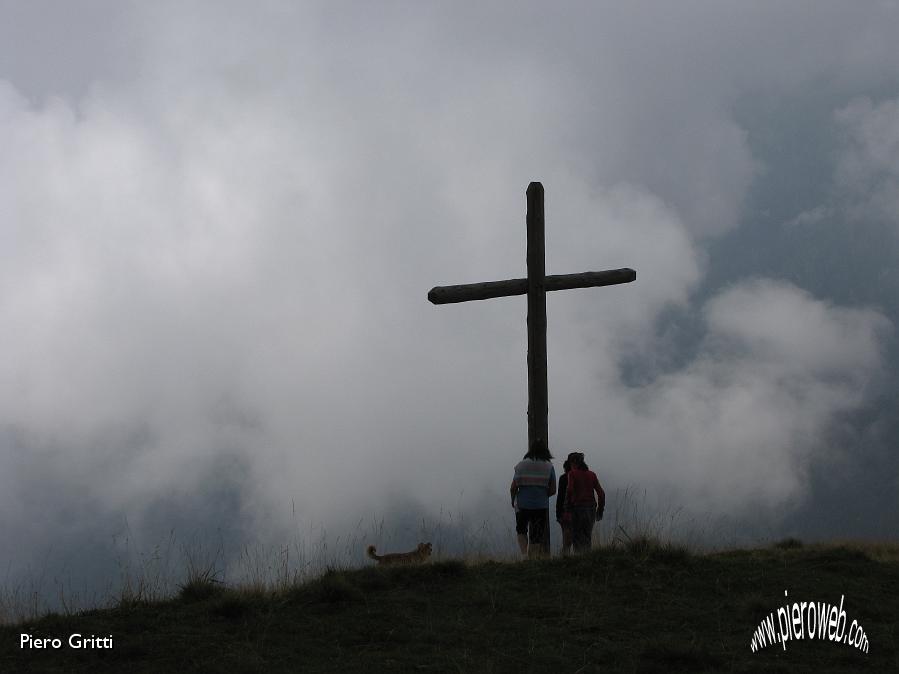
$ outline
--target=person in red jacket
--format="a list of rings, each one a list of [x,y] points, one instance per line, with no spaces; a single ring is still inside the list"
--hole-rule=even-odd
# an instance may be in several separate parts
[[[587,465],[584,460],[584,453],[570,453],[571,470],[567,474],[567,482],[565,498],[566,502],[566,508],[572,515],[572,543],[575,552],[589,550],[592,542],[592,531],[595,522],[601,520],[604,512],[605,502],[605,495],[596,475]]]
[[[559,478],[556,499],[556,518],[562,530],[562,545],[561,549],[562,555],[568,555],[571,551],[572,540],[571,519],[571,514],[566,508],[566,494],[568,475],[571,468],[570,456],[564,461],[563,466],[564,473]]]

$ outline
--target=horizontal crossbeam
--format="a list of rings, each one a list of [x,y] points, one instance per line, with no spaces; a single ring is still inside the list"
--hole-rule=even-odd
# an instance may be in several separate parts
[[[527,294],[528,283],[526,278],[459,285],[433,287],[428,294],[428,300],[433,304],[445,304],[488,299],[492,298]],[[627,267],[621,269],[561,275],[545,275],[545,291],[551,291],[613,285],[633,282],[636,278],[636,271]]]

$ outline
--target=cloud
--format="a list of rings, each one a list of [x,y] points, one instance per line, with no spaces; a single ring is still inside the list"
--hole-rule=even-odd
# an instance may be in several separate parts
[[[818,206],[811,209],[803,211],[793,218],[784,223],[784,227],[797,227],[815,225],[824,220],[831,215],[831,210],[824,206]]]
[[[749,507],[765,520],[784,507],[795,507],[806,494],[808,468],[828,454],[826,439],[831,424],[866,401],[867,388],[883,363],[882,344],[892,325],[877,311],[833,306],[787,283],[761,279],[745,281],[722,291],[707,302],[702,311],[705,333],[697,356],[680,369],[661,376],[648,385],[622,389],[611,410],[603,414],[613,440],[601,455],[608,471],[620,478],[644,483],[647,479],[660,488],[678,493],[691,510],[736,516]]]
[[[686,4],[662,23],[652,2],[557,13],[537,4],[461,11],[456,6],[342,8],[335,5],[147,3],[130,6],[115,19],[129,40],[114,40],[97,51],[127,56],[113,72],[96,66],[96,52],[68,64],[70,89],[55,87],[34,71],[7,65],[0,89],[0,323],[5,336],[0,369],[0,516],[8,530],[30,542],[15,561],[27,560],[62,531],[61,513],[84,512],[84,531],[104,532],[122,516],[147,539],[168,520],[210,531],[228,521],[236,538],[280,541],[291,529],[293,504],[304,520],[340,525],[366,511],[397,506],[398,518],[456,503],[486,517],[491,493],[503,490],[526,437],[525,305],[522,297],[435,308],[424,297],[431,286],[509,278],[524,275],[524,189],[532,179],[546,186],[547,272],[564,273],[631,266],[639,273],[635,284],[549,295],[550,430],[557,448],[602,446],[602,469],[617,481],[674,485],[680,497],[698,507],[737,513],[789,502],[806,492],[805,472],[834,419],[864,406],[895,316],[827,301],[827,294],[779,281],[738,279],[730,289],[710,285],[706,274],[715,241],[755,226],[744,207],[772,158],[756,156],[757,139],[736,113],[747,98],[785,96],[827,75],[832,83],[886,82],[896,41],[882,11],[815,4],[816,11]],[[858,102],[837,114],[849,140],[840,175],[861,203],[890,186],[891,105]],[[751,259],[765,245],[736,251],[733,263]],[[30,510],[42,524],[37,531],[23,518]],[[692,324],[676,341],[676,319]]]
[[[835,113],[835,120],[845,135],[845,144],[837,167],[836,176],[837,185],[849,194],[850,204],[850,214],[856,217],[874,218],[895,224],[899,223],[896,215],[899,210],[899,99],[886,100],[875,104],[870,98],[864,97],[855,100]]]

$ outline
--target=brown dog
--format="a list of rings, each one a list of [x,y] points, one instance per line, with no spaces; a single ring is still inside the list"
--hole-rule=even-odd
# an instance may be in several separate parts
[[[375,545],[370,545],[367,549],[367,555],[374,560],[378,561],[379,565],[404,564],[415,564],[425,562],[432,552],[432,546],[429,541],[428,543],[420,543],[414,551],[402,553],[391,553],[383,555],[377,555]]]

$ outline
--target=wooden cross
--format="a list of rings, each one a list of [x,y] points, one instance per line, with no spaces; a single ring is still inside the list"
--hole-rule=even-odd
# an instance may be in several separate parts
[[[545,276],[544,231],[544,191],[541,182],[531,182],[527,189],[527,213],[526,217],[527,235],[527,278],[460,285],[433,287],[428,294],[429,301],[434,304],[454,303],[525,294],[529,297],[527,315],[528,337],[527,361],[528,369],[528,447],[537,441],[548,442],[548,407],[546,329],[546,291],[613,285],[632,282],[636,279],[636,272],[630,268],[562,275]]]

